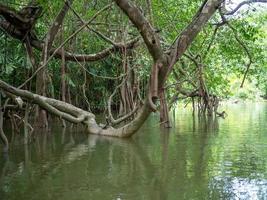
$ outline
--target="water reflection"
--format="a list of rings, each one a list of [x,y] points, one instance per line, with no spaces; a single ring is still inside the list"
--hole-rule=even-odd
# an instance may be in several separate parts
[[[215,177],[211,182],[210,186],[209,187],[211,191],[213,191],[214,192],[210,194],[210,198],[213,198],[215,192],[216,193],[217,192],[221,198],[233,199],[237,200],[242,199],[266,199],[267,189],[267,180],[265,179],[254,179],[244,178],[232,177],[234,178],[228,177]]]
[[[236,105],[224,108],[228,111],[228,117],[224,119],[192,116],[191,112],[181,109],[176,114],[174,128],[166,130],[156,126],[158,118],[156,115],[152,116],[136,136],[129,140],[125,140],[84,134],[82,128],[65,129],[55,126],[49,134],[36,134],[35,142],[28,146],[21,145],[23,140],[19,135],[14,135],[14,141],[9,157],[0,157],[0,199],[36,199],[40,200],[55,199],[95,199],[160,199],[264,199],[267,195],[267,136],[266,132],[267,108],[265,104],[253,105]]]

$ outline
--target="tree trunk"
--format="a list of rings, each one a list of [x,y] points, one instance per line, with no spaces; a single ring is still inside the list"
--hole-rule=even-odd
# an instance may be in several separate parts
[[[36,93],[42,96],[46,96],[47,79],[46,78],[47,70],[48,69],[44,68],[38,72],[36,79]],[[48,127],[48,123],[47,112],[38,106],[36,107],[35,116],[35,126],[41,128]]]
[[[2,98],[1,95],[1,90],[0,92],[0,137],[4,145],[3,151],[6,152],[8,152],[9,146],[8,140],[3,130],[3,113],[4,115],[3,111],[1,99]]]
[[[166,98],[165,89],[161,89],[159,93],[160,105],[160,122],[161,126],[165,127],[166,128],[171,128],[171,126],[169,116],[169,110]]]

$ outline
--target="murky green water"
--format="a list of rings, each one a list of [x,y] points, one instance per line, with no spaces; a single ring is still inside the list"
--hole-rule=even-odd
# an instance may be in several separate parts
[[[171,199],[267,199],[267,104],[261,103],[259,104],[248,104],[230,105],[225,108],[228,113],[228,118],[219,120],[193,118],[191,112],[186,109],[180,109],[179,114],[175,116],[175,123],[173,128],[168,132],[159,129],[156,115],[152,116],[137,135],[128,140],[100,137],[83,134],[81,130],[63,130],[59,127],[54,127],[49,135],[38,137],[35,143],[26,148],[21,143],[21,138],[16,135],[9,157],[5,159],[1,154],[0,163],[0,200],[22,199],[47,200],[99,200],[141,200],[160,199],[164,200]]]

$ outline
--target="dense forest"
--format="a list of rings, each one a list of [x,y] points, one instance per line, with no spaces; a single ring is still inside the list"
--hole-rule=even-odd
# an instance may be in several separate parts
[[[5,125],[10,122],[13,130],[23,130],[25,144],[29,143],[40,128],[47,128],[56,118],[64,127],[73,124],[83,124],[87,133],[118,137],[130,137],[140,128],[152,112],[159,113],[159,124],[167,129],[172,126],[169,117],[169,111],[175,108],[178,102],[192,105],[193,111],[201,115],[224,117],[225,113],[219,106],[221,101],[228,100],[236,101],[249,99],[254,100],[264,99],[267,95],[267,45],[267,23],[266,0],[231,1],[215,0],[176,1],[172,0],[83,0],[79,1],[69,0],[64,1],[24,0],[1,0],[0,6],[0,133],[6,152],[8,148],[8,140],[4,132]],[[102,115],[101,120],[95,120],[98,114]]]

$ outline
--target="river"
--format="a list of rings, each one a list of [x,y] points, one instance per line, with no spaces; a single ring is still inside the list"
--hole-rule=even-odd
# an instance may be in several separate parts
[[[36,138],[35,142],[27,146],[22,145],[23,138],[19,134],[13,138],[9,155],[0,157],[0,200],[7,200],[130,200],[219,199],[267,199],[267,103],[241,103],[239,104],[228,104],[222,107],[229,115],[224,119],[214,119],[193,117],[190,108],[180,107],[172,114],[173,128],[169,130],[159,129],[158,115],[152,115],[139,132],[132,139],[120,139],[86,135],[81,128],[65,129],[55,124],[49,133],[44,134],[40,133]]]

